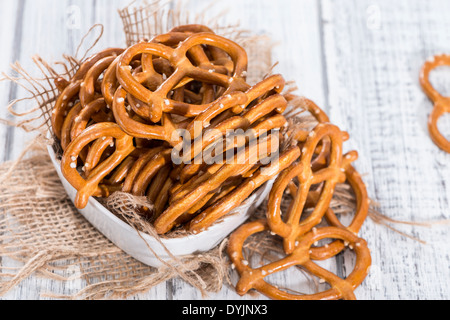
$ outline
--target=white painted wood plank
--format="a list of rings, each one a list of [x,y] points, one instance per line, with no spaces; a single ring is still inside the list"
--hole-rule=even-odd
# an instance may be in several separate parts
[[[410,221],[423,221],[449,219],[449,196],[450,158],[432,143],[424,126],[431,106],[419,87],[418,78],[420,67],[428,56],[437,52],[450,51],[450,23],[448,19],[449,1],[341,1],[323,0],[326,51],[332,120],[352,135],[350,145],[361,153],[356,166],[363,172],[371,194],[381,205],[382,213],[392,218]],[[414,227],[398,227],[402,230],[428,242],[425,246],[404,238],[384,228],[368,222],[360,234],[369,241],[373,257],[373,272],[358,291],[360,297],[370,299],[449,299],[450,293],[447,284],[450,280],[449,259],[448,226],[430,229]]]
[[[1,4],[2,8],[0,12],[0,41],[5,45],[0,52],[0,70],[7,70],[10,62],[14,54],[14,32],[10,32],[13,30],[16,23],[16,15],[18,2],[16,1],[2,0]],[[6,82],[0,82],[0,104],[3,108],[0,108],[0,118],[6,118],[7,112],[5,108],[9,101],[10,92],[11,88],[9,83],[5,81]],[[6,141],[7,126],[0,125],[0,143],[0,161],[3,161],[6,157],[5,153]]]

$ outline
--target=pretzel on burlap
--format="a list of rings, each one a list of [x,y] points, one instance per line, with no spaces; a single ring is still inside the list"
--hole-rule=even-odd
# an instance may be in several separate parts
[[[345,175],[342,171],[342,133],[339,128],[333,125],[324,123],[316,126],[314,130],[310,133],[306,142],[302,148],[302,154],[299,163],[291,165],[288,169],[281,173],[275,182],[269,197],[267,217],[270,226],[273,232],[284,238],[284,249],[288,254],[293,252],[297,238],[310,230],[321,221],[326,211],[329,207],[336,185],[345,181]],[[329,162],[327,167],[314,172],[311,167],[312,158],[317,146],[323,139],[328,137],[331,142],[329,153]],[[281,216],[281,200],[285,190],[288,186],[290,181],[297,176],[300,185],[291,205],[283,220]],[[312,186],[323,183],[322,191],[315,207],[310,216],[301,221],[301,217]]]
[[[423,89],[429,98],[434,104],[434,108],[430,115],[428,123],[428,128],[433,142],[440,148],[450,154],[450,141],[445,138],[439,130],[438,125],[438,120],[446,113],[450,113],[450,97],[444,97],[433,87],[429,80],[430,74],[433,70],[441,66],[450,66],[450,55],[439,55],[431,58],[423,65],[420,76],[420,82]]]
[[[357,160],[358,156],[357,151],[352,151],[345,155],[342,162],[342,170],[345,171],[346,181],[354,192],[356,205],[356,209],[352,220],[348,226],[344,226],[331,208],[326,209],[325,217],[329,225],[345,229],[355,234],[359,232],[367,217],[369,209],[370,203],[366,188],[361,176],[351,164],[353,162]],[[314,247],[311,251],[311,256],[315,260],[324,260],[332,257],[340,253],[348,245],[347,243],[338,240],[321,247]],[[314,208],[320,198],[320,194],[319,190],[314,192],[310,192],[306,206]],[[291,190],[291,194],[295,195],[298,189],[295,185]]]
[[[281,300],[325,300],[340,299],[355,300],[354,290],[361,284],[368,274],[371,263],[371,257],[366,241],[358,237],[350,231],[341,228],[329,227],[314,229],[297,239],[297,244],[294,250],[289,255],[282,259],[256,269],[251,268],[249,261],[245,260],[242,252],[245,241],[254,234],[271,230],[265,220],[260,220],[248,223],[242,226],[231,235],[228,246],[228,253],[234,266],[240,274],[240,278],[236,288],[238,294],[243,295],[253,288],[270,298]],[[322,240],[331,238],[346,242],[356,252],[356,262],[353,270],[344,280],[316,264],[311,254],[314,244]],[[274,273],[285,270],[294,266],[300,266],[313,275],[328,283],[332,288],[320,293],[305,295],[288,293],[266,282],[264,278]]]

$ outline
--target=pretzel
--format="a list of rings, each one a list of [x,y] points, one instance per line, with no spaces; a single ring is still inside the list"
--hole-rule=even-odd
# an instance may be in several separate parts
[[[136,161],[136,157],[134,157],[131,153],[113,172],[108,180],[106,184],[111,185],[120,185],[126,178],[129,172]]]
[[[105,98],[99,98],[92,101],[83,107],[77,113],[77,117],[75,118],[70,131],[70,138],[73,139],[75,138],[85,130],[91,120],[91,119],[98,123],[101,122],[113,122],[112,114],[108,114],[105,112],[106,107]]]
[[[113,111],[116,121],[123,130],[128,134],[137,138],[162,140],[168,142],[175,147],[180,141],[180,137],[176,130],[179,129],[174,122],[170,114],[164,114],[161,121],[161,125],[149,125],[133,119],[127,112],[125,105],[125,99],[128,93],[123,88],[119,87],[116,92],[113,104]]]
[[[136,161],[133,164],[128,173],[123,185],[122,192],[128,193],[132,192],[135,181],[138,176],[147,163],[156,155],[164,150],[163,146],[143,151]]]
[[[236,286],[237,294],[245,295],[249,290],[254,289],[272,299],[285,300],[336,300],[340,299],[355,300],[354,290],[361,284],[368,274],[371,263],[371,256],[365,240],[359,238],[351,232],[344,229],[333,227],[319,228],[307,233],[297,240],[297,244],[292,253],[282,259],[256,269],[252,269],[244,258],[242,252],[245,241],[253,234],[271,230],[265,220],[260,220],[243,225],[231,235],[227,250],[233,264],[236,268],[240,275],[240,279]],[[354,269],[344,280],[317,265],[310,253],[315,243],[326,238],[331,238],[346,242],[353,248],[356,254],[356,260]],[[289,293],[267,283],[264,278],[274,273],[285,270],[294,266],[301,266],[313,275],[328,283],[332,287],[324,292],[307,295]]]
[[[209,163],[213,163],[216,161],[223,161],[224,155],[229,150],[234,148],[239,149],[243,147],[243,144],[248,142],[247,139],[255,139],[264,134],[274,129],[282,128],[287,122],[286,118],[280,114],[276,114],[276,115],[264,118],[254,124],[244,136],[240,140],[239,135],[234,136],[231,144],[226,138],[224,142],[220,154],[212,154],[211,150],[216,151],[216,145],[215,143],[209,146],[207,146],[203,152],[203,163],[199,164],[194,162],[180,169],[179,176],[180,182],[186,181],[196,174]],[[223,143],[219,139],[218,143]]]
[[[269,136],[258,144],[250,146],[243,152],[238,153],[234,158],[234,162],[230,164],[218,165],[213,166],[216,170],[213,174],[207,173],[202,176],[194,183],[189,186],[191,188],[185,188],[183,193],[179,193],[179,195],[154,223],[155,230],[160,234],[166,233],[174,227],[177,223],[177,219],[179,218],[191,208],[207,194],[216,190],[228,179],[234,177],[244,174],[250,170],[255,165],[254,160],[259,161],[264,155],[259,154],[258,147],[264,144],[270,145],[273,137]]]
[[[299,163],[293,165],[281,173],[275,182],[269,197],[267,217],[271,230],[275,233],[281,236],[284,240],[284,249],[287,254],[292,253],[295,247],[295,243],[297,238],[310,230],[321,221],[332,199],[336,184],[345,182],[345,175],[342,171],[342,134],[338,127],[330,124],[319,124],[310,134],[302,150],[301,158]],[[316,172],[311,169],[311,162],[314,151],[321,140],[329,136],[331,142],[331,146],[329,158],[329,163],[327,167]],[[289,183],[294,177],[298,178],[300,186],[294,198],[294,202],[286,214],[284,222],[281,217],[281,210],[280,205],[283,194]],[[324,183],[322,191],[316,206],[310,216],[305,219],[300,221],[311,187],[320,183]]]
[[[152,107],[148,112],[150,117],[153,122],[159,122],[163,112],[171,112],[180,108],[194,108],[197,114],[206,108],[203,106],[198,106],[187,104],[181,104],[168,98],[168,94],[173,90],[186,84],[187,79],[192,79],[207,83],[215,84],[227,88],[225,94],[229,93],[233,91],[238,91],[242,88],[247,89],[248,87],[241,75],[246,71],[247,65],[247,56],[244,50],[234,42],[219,36],[209,33],[198,33],[191,36],[184,41],[175,49],[159,43],[139,43],[127,49],[122,56],[117,67],[117,76],[120,83],[132,96],[142,101],[147,105]],[[154,92],[141,85],[138,80],[133,77],[129,68],[131,62],[138,54],[146,54],[162,58],[169,61],[176,71]],[[205,70],[195,66],[187,58],[187,53],[193,48],[201,45],[205,45],[219,48],[229,54],[234,63],[235,68],[232,77],[215,72],[213,69]],[[184,114],[188,115],[190,111],[185,111]]]
[[[171,163],[171,151],[170,149],[164,150],[154,155],[152,159],[144,166],[139,174],[136,178],[133,185],[132,194],[139,196],[144,196],[152,180],[158,173],[158,171],[165,167],[167,165]]]
[[[351,164],[353,162],[357,160],[358,156],[357,151],[352,151],[345,155],[342,162],[342,167],[345,172],[347,182],[354,192],[356,201],[356,210],[353,218],[351,222],[348,226],[344,226],[339,220],[331,208],[326,209],[325,217],[329,225],[347,230],[355,234],[359,232],[367,217],[369,209],[370,202],[365,185],[360,175]],[[311,249],[311,256],[315,260],[324,260],[332,257],[338,254],[345,249],[346,245],[344,242],[337,240],[322,247],[316,247]],[[305,207],[314,208],[319,200],[320,194],[319,190],[314,192],[310,192]],[[297,187],[294,185],[290,185],[290,191],[292,195],[297,194]]]
[[[281,75],[274,75],[269,77],[247,90],[246,92],[236,96],[242,97],[240,101],[235,100],[234,104],[228,103],[224,101],[219,101],[206,110],[201,115],[197,116],[187,129],[191,137],[198,138],[195,134],[195,124],[202,123],[204,128],[209,128],[213,119],[226,110],[238,104],[237,108],[233,109],[233,113],[241,113],[241,114],[228,118],[212,126],[210,130],[204,133],[200,143],[194,143],[190,153],[181,159],[186,163],[195,158],[208,146],[219,138],[224,136],[231,130],[241,129],[246,130],[257,121],[262,119],[273,111],[281,114],[286,110],[287,102],[285,98],[280,94],[285,85],[285,81]],[[267,129],[260,126],[259,130]],[[227,97],[232,100],[232,94]],[[263,97],[260,102],[256,99]],[[273,90],[275,94],[269,95]],[[253,102],[256,105],[250,106]]]
[[[247,171],[252,169],[251,163],[257,164],[258,156],[265,156],[257,152],[265,150],[258,150],[262,144],[257,140],[255,139],[260,137],[255,135],[254,140],[248,143],[246,150],[247,154],[242,151],[243,146],[239,145],[239,139],[233,141],[232,148],[237,148],[237,154],[233,153],[234,158],[219,161],[215,161],[207,168],[205,173],[191,179],[186,183],[179,183],[172,192],[171,202],[173,202],[180,199],[197,188],[201,184],[206,182],[210,179],[227,164],[234,165],[239,171],[239,164],[245,162],[245,164],[249,163],[242,172],[244,175],[248,173]],[[272,140],[272,136],[268,134],[268,137],[261,137],[261,139],[270,139],[268,145],[273,141],[280,143],[276,139]],[[239,160],[245,154],[246,158],[243,162]]]
[[[300,155],[300,151],[298,147],[291,147],[282,154],[277,161],[259,170],[254,174],[248,178],[237,188],[231,193],[222,198],[222,199],[207,209],[203,211],[190,222],[189,229],[191,232],[196,233],[203,231],[213,224],[216,221],[237,207],[251,195],[258,188],[268,181],[273,179],[282,171],[298,159]]]
[[[69,81],[59,78],[56,81],[57,87],[64,88],[58,98],[53,109],[51,121],[54,134],[59,140],[61,137],[61,130],[65,116],[68,111],[68,108],[71,108],[77,100],[80,89],[84,84],[83,80],[87,73],[101,60],[107,57],[116,56],[122,53],[124,49],[116,48],[110,48],[102,51],[88,58],[80,67],[72,79]]]
[[[64,120],[60,133],[60,144],[62,148],[62,150],[65,150],[72,140],[71,135],[71,131],[76,118],[82,109],[81,103],[77,103],[68,113]]]
[[[302,108],[307,111],[316,119],[318,123],[329,123],[330,120],[327,114],[318,106],[313,101],[308,99],[304,97],[300,97],[292,94],[283,95],[289,103],[300,100]],[[321,143],[322,145],[314,152],[318,155],[314,159],[312,165],[313,170],[317,170],[321,168],[326,164],[326,160],[330,146],[330,142],[328,138],[325,138]],[[306,141],[310,132],[309,130],[294,128],[293,132],[289,133],[291,139],[295,141],[302,142]],[[348,134],[345,132],[343,132],[343,137],[344,141],[348,139]]]
[[[434,107],[429,117],[428,126],[431,138],[436,145],[447,153],[450,153],[450,141],[445,138],[439,130],[438,125],[438,120],[446,113],[450,113],[450,97],[444,97],[431,85],[429,78],[431,71],[440,66],[450,66],[450,55],[438,55],[427,61],[423,66],[420,75],[420,82],[423,89],[429,98],[434,103]]]
[[[125,158],[135,149],[133,143],[133,137],[129,136],[123,132],[117,124],[111,123],[99,123],[88,128],[69,144],[63,155],[61,162],[62,173],[71,185],[78,191],[74,202],[76,207],[80,209],[86,208],[90,196],[101,197],[107,197],[112,190],[118,191],[114,188],[112,189],[105,185],[101,184],[102,180],[117,167],[118,167]],[[87,179],[82,178],[77,169],[77,162],[80,152],[90,143],[99,139],[101,140],[105,137],[110,137],[116,140],[114,153],[107,159],[94,168]],[[87,162],[84,167],[88,166]]]
[[[168,201],[169,197],[169,192],[172,187],[174,183],[174,181],[169,177],[165,182],[158,195],[154,203],[153,218],[156,219],[161,215]]]

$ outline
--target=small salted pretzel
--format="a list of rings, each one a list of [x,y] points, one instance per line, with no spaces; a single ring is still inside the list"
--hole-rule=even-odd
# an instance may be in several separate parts
[[[267,218],[272,231],[280,236],[284,239],[284,250],[288,254],[293,252],[297,238],[310,230],[320,222],[328,209],[333,196],[336,185],[345,181],[345,174],[342,169],[342,143],[343,145],[342,133],[338,127],[330,124],[318,124],[315,128],[309,135],[302,149],[302,155],[298,164],[294,164],[282,172],[275,182],[271,192],[269,196]],[[331,142],[328,166],[317,171],[313,171],[311,164],[313,155],[318,145],[323,139],[328,137]],[[283,218],[281,215],[281,202],[285,191],[289,184],[296,176],[299,181],[299,188],[289,209]],[[302,220],[301,219],[312,185],[323,184],[322,190],[316,205],[312,213],[306,218]]]
[[[443,97],[432,85],[429,79],[431,71],[441,66],[450,66],[450,55],[439,55],[428,60],[424,65],[421,71],[420,78],[420,82],[423,89],[429,98],[434,104],[434,108],[429,117],[428,126],[431,138],[437,146],[446,152],[450,154],[450,141],[445,138],[439,130],[438,125],[438,120],[446,113],[450,113],[450,97]]]
[[[99,98],[92,101],[86,105],[77,113],[77,117],[75,117],[74,122],[71,127],[70,134],[70,139],[73,140],[85,130],[91,120],[97,123],[104,122],[113,122],[114,120],[112,114],[108,114],[103,111],[106,111],[106,104],[104,98]]]
[[[137,159],[133,164],[128,173],[124,181],[122,192],[128,193],[132,193],[133,187],[137,178],[141,172],[144,167],[158,154],[164,151],[164,147],[155,147],[157,148],[152,148],[144,151],[139,155]]]
[[[231,131],[239,129],[245,130],[255,123],[274,111],[281,114],[286,110],[287,102],[281,93],[285,85],[285,79],[280,75],[274,75],[269,77],[252,87],[244,93],[235,93],[228,95],[221,99],[195,118],[193,122],[186,128],[193,140],[200,139],[200,143],[193,143],[194,147],[189,154],[185,155],[182,160],[186,163],[195,158],[207,147]],[[238,115],[236,115],[220,119],[224,112],[234,106],[233,113]],[[198,123],[202,124],[204,128],[209,128],[206,132],[199,130],[199,133],[195,130]],[[219,123],[211,125],[213,120],[219,116]],[[259,126],[258,130],[269,130]],[[204,133],[201,137],[195,134]],[[236,99],[231,100],[235,94]]]
[[[316,104],[311,100],[306,98],[291,94],[284,95],[289,104],[294,101],[301,102],[301,108],[308,112],[315,118],[318,123],[330,123],[330,120],[327,114]],[[324,138],[318,147],[315,152],[316,156],[313,160],[312,166],[313,170],[316,170],[324,167],[326,164],[330,146],[330,141],[328,138]],[[299,142],[305,142],[310,134],[310,130],[296,128],[294,125],[294,129],[288,133],[290,139]],[[343,132],[343,139],[348,141],[348,134],[345,132]],[[290,110],[293,112],[296,110]],[[286,116],[290,116],[287,113]]]
[[[243,147],[243,144],[247,143],[249,139],[257,139],[262,135],[274,130],[282,128],[287,122],[286,118],[280,114],[275,114],[277,115],[262,118],[258,122],[251,126],[249,131],[240,136],[237,132],[233,135],[231,143],[226,139],[223,141],[219,140],[218,142],[223,144],[222,148],[216,149],[216,142],[206,148],[203,152],[203,163],[192,163],[187,165],[180,169],[179,176],[180,182],[183,183],[195,175],[209,163],[219,162],[223,162],[229,149],[239,149]],[[213,153],[219,150],[219,154]]]
[[[214,84],[226,88],[225,95],[234,91],[245,91],[249,87],[242,76],[247,70],[247,56],[245,50],[231,40],[209,33],[198,33],[191,36],[184,41],[175,49],[159,43],[139,43],[130,47],[122,54],[117,67],[117,78],[124,90],[135,98],[145,103],[148,107],[147,112],[151,121],[155,123],[160,121],[163,113],[172,112],[183,109],[183,115],[188,117],[197,115],[208,107],[182,103],[169,99],[170,92],[184,85],[192,79],[205,83]],[[154,92],[144,86],[133,75],[130,63],[139,55],[157,57],[168,60],[175,71]],[[232,76],[217,73],[214,69],[205,70],[194,65],[187,57],[188,51],[195,47],[202,45],[216,47],[226,52],[231,58],[235,67]],[[190,111],[190,107],[195,110],[195,112]]]
[[[357,160],[358,156],[357,151],[352,151],[345,155],[342,162],[342,167],[345,171],[346,179],[346,183],[348,183],[354,192],[356,205],[356,209],[352,220],[348,226],[344,226],[331,208],[326,211],[325,217],[329,225],[347,230],[355,234],[359,232],[367,217],[370,205],[370,200],[368,196],[367,190],[361,176],[351,164],[353,162]],[[311,256],[315,260],[325,260],[337,255],[349,244],[347,244],[338,240],[321,247],[315,247],[311,249]],[[320,196],[320,192],[316,191],[314,192],[310,192],[307,204],[308,207],[315,207]],[[290,185],[290,192],[294,195],[297,193],[298,187]]]
[[[68,113],[64,120],[61,132],[61,138],[60,140],[63,151],[71,141],[75,138],[90,124],[105,122],[113,122],[114,120],[112,113],[106,113],[106,105],[103,98],[99,98],[92,101],[87,105],[83,107],[79,101]]]
[[[133,184],[132,194],[138,196],[142,196],[146,195],[148,187],[149,187],[154,177],[158,175],[158,172],[168,165],[171,165],[171,149],[166,149],[154,155],[150,161],[143,167],[138,175],[135,180]],[[157,180],[156,183],[160,183]]]
[[[257,189],[267,182],[275,178],[278,174],[289,166],[300,157],[300,151],[298,147],[291,147],[280,155],[278,160],[260,169],[249,177],[232,192],[230,194],[226,195],[212,206],[203,211],[190,222],[189,226],[189,230],[195,234],[205,230],[218,220],[237,207],[243,202]]]
[[[368,275],[371,264],[371,256],[366,241],[347,230],[334,227],[327,227],[313,230],[302,236],[291,254],[282,259],[253,270],[243,256],[243,247],[246,240],[254,234],[270,230],[265,220],[259,220],[244,225],[231,235],[228,246],[228,253],[233,264],[240,275],[240,279],[236,286],[237,294],[245,295],[249,290],[254,289],[272,299],[281,300],[355,300],[354,290],[361,284]],[[336,239],[349,244],[356,254],[356,261],[353,271],[344,279],[325,269],[316,264],[311,254],[314,244],[325,239]],[[266,282],[264,278],[274,273],[285,270],[295,266],[300,266],[305,269],[311,274],[328,283],[332,287],[324,292],[306,295],[294,294],[282,290]]]
[[[213,102],[224,93],[224,88],[216,87],[212,84],[202,83],[199,88],[199,83],[194,84],[194,79],[190,78],[185,78],[177,88],[170,92],[168,97],[174,101],[177,101],[172,112],[184,115],[191,113],[197,114],[203,110],[205,105]],[[162,85],[164,81],[174,73],[175,69],[168,60],[147,54],[142,54],[141,60],[143,64],[132,73],[136,80],[152,91],[156,90]],[[227,54],[227,53],[216,47],[206,46],[195,46],[186,51],[189,58],[197,67],[226,75],[231,76],[234,68],[233,62]],[[175,49],[190,36],[195,33],[208,33],[215,34],[212,30],[205,26],[199,25],[188,25],[175,28],[167,34],[160,35],[154,38],[151,42],[168,46]],[[128,98],[131,107],[141,118],[150,120],[147,110],[151,107],[129,94]],[[118,78],[111,76],[109,80],[113,81]],[[200,105],[198,108],[192,105]],[[196,93],[190,89],[195,89]]]
[[[345,172],[346,181],[350,186],[355,196],[356,208],[355,214],[349,226],[344,226],[332,211],[327,212],[326,217],[327,221],[333,226],[347,229],[351,232],[358,233],[367,217],[371,201],[370,201],[365,184],[361,176],[351,163],[357,160],[358,154],[355,150],[345,155],[342,163],[342,167]]]
[[[232,163],[220,164],[213,165],[213,172],[206,172],[202,175],[194,178],[178,191],[169,207],[158,217],[154,224],[155,230],[160,234],[164,234],[171,230],[177,223],[179,218],[181,217],[207,195],[211,192],[218,190],[227,180],[243,175],[253,168],[256,164],[269,155],[260,153],[261,145],[266,144],[265,150],[271,150],[271,145],[273,137],[270,135],[261,141],[246,148],[241,152],[236,155]]]
[[[54,106],[51,120],[53,132],[58,139],[61,139],[61,131],[65,116],[66,116],[70,108],[74,106],[79,97],[80,91],[85,85],[84,80],[85,76],[89,73],[91,82],[89,82],[88,90],[84,90],[82,95],[86,103],[89,100],[95,96],[95,83],[99,76],[95,77],[99,69],[103,72],[105,68],[104,59],[110,61],[109,57],[119,56],[123,51],[123,49],[117,48],[110,48],[102,51],[92,56],[80,65],[80,67],[70,82],[64,79],[57,79],[55,82],[58,88],[62,90]]]
[[[69,145],[62,156],[61,165],[63,175],[74,188],[78,191],[74,203],[79,210],[85,208],[91,196],[100,197],[105,197],[109,196],[112,190],[107,186],[102,184],[102,180],[110,173],[121,164],[123,160],[135,150],[132,137],[124,133],[117,124],[111,123],[100,123],[89,127],[85,130],[73,141]],[[87,179],[84,179],[77,170],[80,152],[89,144],[98,140],[101,141],[107,138],[115,138],[115,150],[113,154],[94,168],[85,163],[84,168],[88,167],[92,170]]]

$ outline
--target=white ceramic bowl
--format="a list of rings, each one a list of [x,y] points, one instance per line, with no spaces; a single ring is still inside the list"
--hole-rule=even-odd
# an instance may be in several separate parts
[[[91,197],[86,208],[79,211],[90,223],[112,242],[124,251],[136,259],[147,265],[157,267],[161,266],[162,262],[152,253],[148,246],[150,246],[155,253],[161,259],[165,261],[172,260],[167,252],[155,238],[147,234],[143,233],[139,234],[135,229],[120,219],[108,210],[93,197]],[[273,184],[273,179],[261,187],[248,199],[239,207],[234,210],[230,215],[225,217],[221,222],[213,225],[205,231],[196,235],[190,235],[181,238],[167,239],[162,239],[162,243],[174,256],[179,257],[202,252],[206,252],[214,248],[224,239],[249,218],[252,213],[259,207],[270,191]],[[48,152],[59,177],[70,199],[74,201],[77,192],[64,177],[61,171],[60,162],[57,158],[52,146],[48,146]]]

